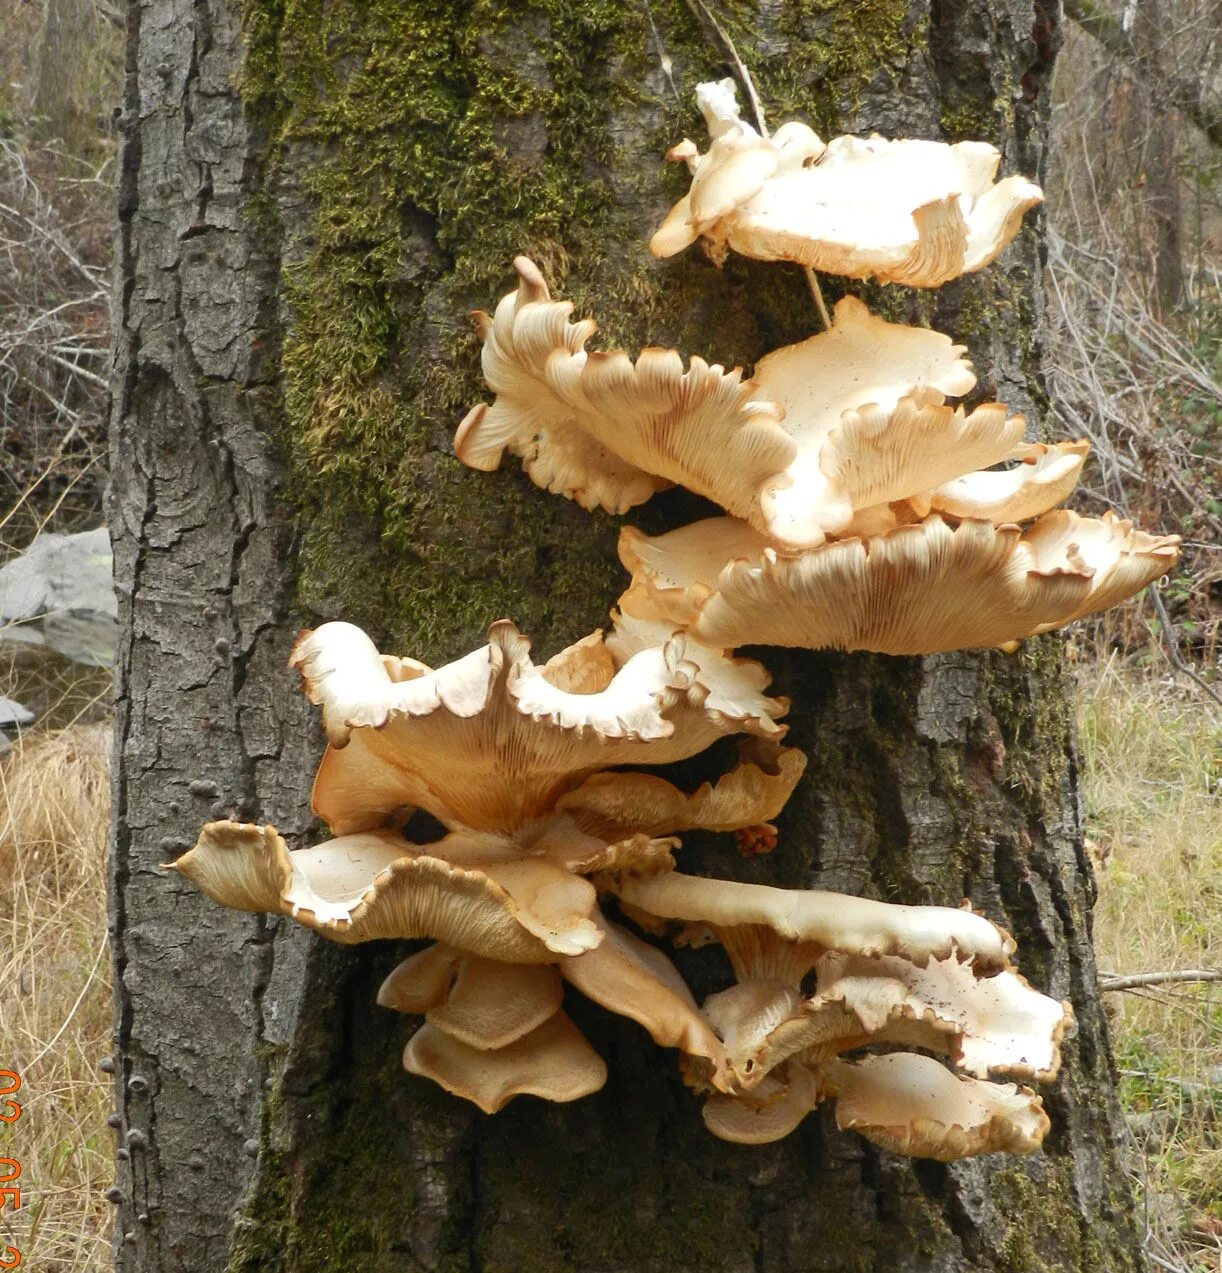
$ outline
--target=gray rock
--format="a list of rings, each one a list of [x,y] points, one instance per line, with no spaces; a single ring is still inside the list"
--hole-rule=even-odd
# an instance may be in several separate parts
[[[68,535],[44,534],[37,537],[23,554],[0,567],[0,639],[44,645],[77,662],[104,667],[114,662],[117,604],[113,585],[110,540],[105,526],[91,531]]]
[[[23,705],[12,698],[0,694],[0,729],[15,726],[20,727],[32,723],[35,718],[35,714]]]

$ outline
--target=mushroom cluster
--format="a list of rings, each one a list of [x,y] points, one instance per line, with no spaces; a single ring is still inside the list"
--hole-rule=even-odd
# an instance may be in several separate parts
[[[1178,536],[1151,536],[1110,515],[1093,519],[1057,508],[1077,483],[1089,447],[1083,440],[1046,444],[1024,441],[1024,419],[991,402],[967,411],[946,401],[971,391],[976,377],[962,347],[935,331],[883,321],[851,296],[838,302],[830,329],[763,357],[750,380],[693,356],[686,371],[676,350],[645,349],[634,362],[627,354],[586,352],[594,322],[571,323],[571,305],[553,300],[534,263],[517,258],[518,286],[490,315],[475,315],[484,339],[483,373],[497,400],[473,409],[459,427],[455,453],[473,468],[496,468],[506,448],[519,455],[536,483],[588,506],[621,512],[675,482],[718,503],[734,516],[707,519],[652,539],[626,527],[619,554],[633,581],[619,604],[632,617],[688,629],[698,642],[718,649],[764,644],[912,655],[975,647],[1003,647],[1114,605],[1169,570],[1178,556]]]
[[[491,626],[487,645],[439,669],[381,653],[359,628],[331,622],[301,637],[291,657],[329,738],[311,800],[334,839],[291,851],[274,827],[214,821],[173,868],[225,906],[288,915],[335,941],[429,938],[384,981],[378,1002],[425,1018],[405,1047],[404,1066],[493,1113],[519,1093],[568,1102],[603,1086],[607,1067],[564,1011],[565,983],[680,1052],[684,1081],[704,1096],[707,1128],[724,1139],[757,1144],[784,1137],[822,1100],[835,1099],[838,1122],[897,1152],[940,1159],[1036,1149],[1050,1125],[1031,1083],[1054,1077],[1071,1009],[1031,988],[1012,966],[1012,938],[979,913],[700,878],[675,870],[679,832],[737,832],[743,853],[767,852],[806,757],[782,744],[786,701],[766,696],[766,670],[731,653],[742,644],[768,644],[909,654],[1013,644],[1120,601],[1172,566],[1178,540],[1057,509],[1078,482],[1087,444],[1026,442],[1024,420],[999,404],[957,405],[977,383],[963,347],[935,331],[887,322],[846,297],[824,332],[761,358],[751,379],[673,350],[587,351],[596,323],[572,320],[531,260],[517,258],[518,286],[489,314],[477,312],[485,378],[496,399],[467,413],[454,442],[460,460],[487,472],[513,452],[536,484],[590,508],[622,513],[676,483],[717,502],[727,513],[652,538],[626,527],[618,547],[631,579],[609,626],[536,666],[527,639],[506,619]],[[799,122],[766,137],[740,120],[731,84],[699,87],[713,145],[703,157],[689,140],[674,149],[694,180],[650,245],[664,257],[701,238],[717,264],[727,251],[928,288],[992,262],[1041,193],[1021,176],[994,182],[999,155],[985,144],[819,138]],[[692,793],[637,768],[692,758],[726,735],[740,735],[738,765]],[[721,945],[734,979],[699,1006],[662,943]],[[417,810],[442,824],[440,839],[417,831]]]
[[[842,1124],[923,1157],[1036,1147],[1048,1125],[1036,1095],[985,1080],[992,1073],[1044,1078],[1054,1073],[1068,1008],[1030,989],[1009,966],[1013,944],[1004,932],[969,910],[894,905],[826,893],[782,890],[682,875],[675,870],[676,833],[689,830],[742,831],[757,848],[806,766],[801,752],[782,746],[784,701],[766,697],[767,676],[759,666],[619,615],[614,624],[537,667],[524,637],[506,620],[492,626],[486,647],[435,671],[414,660],[381,655],[359,628],[332,622],[300,638],[291,657],[311,701],[320,705],[328,741],[311,800],[335,838],[291,852],[274,827],[214,821],[172,869],[230,908],[284,914],[340,943],[426,937],[434,942],[396,966],[379,991],[382,1006],[425,1016],[404,1050],[404,1066],[492,1113],[521,1093],[567,1102],[599,1089],[606,1080],[605,1064],[563,1010],[564,984],[644,1027],[658,1044],[681,1052],[685,1081],[706,1096],[705,1122],[719,1137],[756,1143],[784,1135],[823,1098],[836,1096]],[[628,925],[687,944],[712,938],[723,943],[739,982],[698,1005],[670,958]],[[727,734],[743,734],[737,766],[689,795],[654,774],[608,767],[665,763],[692,756]],[[936,1051],[973,1077],[956,1077],[920,1052],[842,1061],[842,1055],[882,1044]],[[447,834],[426,844],[410,839],[416,809],[442,822]],[[932,1083],[939,1094],[941,1122],[926,1110]],[[617,920],[604,914],[599,898],[619,906]]]

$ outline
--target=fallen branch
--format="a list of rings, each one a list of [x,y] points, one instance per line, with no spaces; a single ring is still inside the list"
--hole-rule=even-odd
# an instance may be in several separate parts
[[[1222,970],[1214,969],[1189,969],[1185,970],[1169,970],[1123,975],[1100,975],[1098,979],[1098,987],[1101,992],[1123,991],[1166,984],[1222,982]]]

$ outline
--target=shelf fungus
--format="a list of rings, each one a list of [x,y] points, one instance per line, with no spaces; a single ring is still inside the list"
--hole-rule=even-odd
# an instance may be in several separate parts
[[[710,499],[782,545],[807,548],[872,520],[893,501],[912,498],[930,507],[1040,510],[1052,506],[1075,480],[1084,450],[1022,448],[1024,421],[993,402],[967,412],[945,400],[971,391],[976,379],[962,347],[933,330],[885,322],[852,297],[839,301],[831,329],[763,357],[750,380],[694,357],[688,370],[675,350],[645,349],[634,363],[625,353],[586,353],[583,345],[595,324],[568,322],[571,306],[553,300],[533,263],[518,257],[519,288],[501,301],[493,318],[480,313],[485,379],[498,396],[492,406],[476,406],[461,423],[454,446],[461,461],[480,469],[497,468],[506,448],[520,456],[535,483],[592,507],[620,513],[675,482]],[[1025,463],[1005,479],[983,472],[992,464],[1021,459]]]
[[[504,621],[491,627],[488,646],[435,671],[414,660],[383,656],[358,628],[337,622],[301,636],[290,658],[311,701],[320,705],[329,743],[314,784],[313,803],[335,838],[291,852],[275,827],[221,821],[205,824],[196,846],[171,866],[216,901],[235,909],[286,915],[338,942],[422,938],[438,942],[400,967],[382,989],[382,1003],[428,1016],[405,1053],[404,1065],[491,1111],[519,1092],[568,1101],[602,1085],[606,1069],[559,1007],[562,979],[608,1008],[639,1021],[661,1044],[680,1048],[712,1085],[725,1085],[724,1049],[664,954],[602,917],[590,874],[613,869],[664,871],[673,868],[676,831],[757,829],[780,811],[806,765],[802,753],[780,745],[785,702],[764,695],[768,677],[757,663],[741,660],[633,624],[585,638],[540,667],[529,659],[529,642]],[[739,762],[719,779],[687,794],[656,775],[607,769],[612,766],[665,763],[697,754],[719,737],[741,733]],[[449,833],[423,844],[408,839],[414,809],[433,815]]]
[[[677,636],[650,646],[611,644],[599,632],[578,642],[541,667],[532,663],[529,641],[507,620],[491,626],[487,645],[439,669],[382,656],[365,634],[351,624],[329,623],[301,637],[289,661],[300,672],[308,699],[320,706],[329,743],[313,787],[313,807],[336,835],[404,823],[414,808],[423,808],[449,828],[513,833],[551,811],[555,799],[595,771],[633,763],[663,764],[693,756],[724,735],[736,733],[779,739],[786,730],[776,722],[788,704],[764,695],[769,676],[757,662],[730,658]]]
[[[788,555],[744,522],[712,518],[651,539],[629,528],[621,534],[620,555],[633,580],[619,605],[629,614],[686,630],[703,646],[726,649],[753,644],[874,651],[894,655],[914,655],[977,647],[1013,648],[1014,643],[1114,605],[1167,572],[1178,558],[1178,536],[1152,536],[1109,514],[1095,520],[1063,509],[1044,514],[1026,528],[934,513],[917,521],[906,507],[893,525]]]
[[[932,288],[991,264],[1017,233],[1025,212],[1043,200],[1040,188],[1021,175],[995,180],[1001,155],[992,145],[970,141],[955,143],[843,136],[825,143],[806,125],[793,120],[765,138],[740,117],[732,80],[698,85],[696,97],[712,139],[705,155],[688,138],[668,152],[667,159],[686,163],[692,175],[691,189],[670,211],[649,245],[655,256],[669,257],[702,239],[711,258],[720,264],[730,250],[758,260],[786,260],[838,275]]]
[[[706,1000],[702,1008],[724,1044],[731,1087],[712,1092],[704,1107],[705,1123],[718,1137],[745,1143],[763,1143],[784,1137],[823,1100],[835,1097],[838,1122],[897,1152],[947,1160],[990,1151],[1032,1152],[1049,1127],[1039,1098],[1031,1090],[989,1080],[992,1074],[1048,1082],[1059,1071],[1061,1039],[1073,1020],[1071,1008],[1032,989],[1009,965],[1014,945],[1006,933],[968,910],[897,906],[829,893],[801,892],[672,874],[644,878],[623,874],[601,883],[617,894],[635,920],[682,943],[721,942],[738,982]],[[961,1075],[925,1053],[943,1056]]]

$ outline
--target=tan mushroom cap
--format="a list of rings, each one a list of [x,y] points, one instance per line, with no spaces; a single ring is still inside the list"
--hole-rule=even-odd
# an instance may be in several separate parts
[[[668,483],[625,463],[577,423],[572,407],[558,397],[547,381],[547,365],[554,354],[578,355],[598,326],[592,319],[570,324],[571,303],[553,301],[540,271],[527,257],[517,257],[513,263],[519,279],[517,290],[501,299],[493,318],[479,310],[473,314],[484,342],[482,356],[484,379],[498,396],[493,406],[475,406],[461,423],[455,439],[455,455],[470,467],[489,472],[499,467],[505,448],[522,457],[526,472],[537,485],[572,498],[586,507],[621,511],[642,502]]]
[[[794,1065],[769,1074],[751,1091],[738,1094],[715,1093],[703,1105],[702,1116],[708,1130],[721,1139],[736,1143],[756,1145],[775,1142],[791,1134],[806,1116],[819,1104],[821,1097],[817,1080],[812,1072],[804,1067]]]
[[[687,1056],[702,1061],[701,1079],[722,1088],[728,1081],[725,1069],[725,1050],[706,1017],[701,1013],[684,981],[665,954],[622,927],[600,920],[604,938],[593,951],[558,961],[562,976],[594,1002],[643,1026],[659,1046],[677,1048]]]
[[[806,767],[806,755],[795,748],[780,748],[773,743],[757,742],[755,746],[740,747],[742,762],[714,783],[704,783],[690,796],[656,775],[639,773],[601,773],[591,776],[579,787],[559,798],[556,811],[569,814],[581,826],[606,836],[623,834],[628,827],[652,838],[692,829],[732,831],[768,822],[781,811]]]
[[[624,874],[601,877],[599,883],[632,906],[659,918],[708,924],[719,931],[746,924],[765,925],[786,940],[815,943],[827,949],[868,956],[899,954],[919,964],[953,954],[974,962],[980,969],[1006,967],[1015,943],[1005,931],[970,910],[931,906],[901,906],[848,895],[815,890],[793,890],[671,873],[639,878]]]
[[[830,273],[933,288],[991,263],[1017,233],[1024,212],[1042,200],[1040,188],[1018,175],[994,183],[1000,155],[993,147],[975,141],[949,145],[927,141],[840,137],[825,145],[805,126],[785,125],[769,141],[740,119],[732,91],[710,94],[711,84],[697,89],[713,139],[708,153],[701,157],[690,142],[670,153],[693,170],[692,188],[668,216],[649,246],[656,256],[672,256],[703,234],[710,254],[719,264],[729,249],[759,260],[790,260]]]
[[[677,637],[616,660],[599,639],[579,642],[580,652],[538,668],[529,660],[530,643],[506,620],[491,626],[488,645],[453,663],[404,681],[392,681],[373,643],[351,624],[329,623],[299,639],[290,662],[301,671],[307,697],[321,705],[330,745],[315,780],[313,802],[316,812],[339,834],[401,823],[412,807],[421,806],[450,826],[509,832],[549,811],[558,794],[595,770],[630,763],[662,764],[694,755],[726,733],[742,732],[779,737],[785,729],[774,722],[786,705],[763,694],[768,677],[759,665],[704,649],[687,658],[687,638]],[[580,676],[581,693],[566,689]]]
[[[359,833],[290,853],[274,827],[228,822],[206,823],[195,847],[171,865],[217,902],[234,909],[286,914],[333,940],[347,944],[383,938],[433,938],[478,955],[514,963],[550,963],[561,953],[575,954],[596,944],[602,935],[593,922],[597,898],[589,883],[545,859],[494,863],[468,870],[445,859],[447,851],[461,857],[465,838],[457,834],[430,846],[410,845],[392,832]]]
[[[778,412],[771,404],[758,400],[751,382],[693,355],[686,370],[677,351],[646,347],[634,363],[624,351],[586,353],[584,346],[596,323],[569,324],[570,304],[552,301],[540,271],[526,257],[517,257],[518,289],[499,303],[495,318],[476,313],[484,343],[484,378],[497,397],[492,407],[476,406],[462,422],[455,439],[455,453],[462,462],[487,472],[498,467],[506,449],[520,456],[534,483],[591,508],[620,513],[640,503],[677,480],[709,495],[728,481],[742,490],[735,504],[749,504],[754,490],[785,467],[793,453],[793,443],[777,425]],[[706,443],[711,433],[733,452],[733,464]]]
[[[555,1102],[570,1102],[599,1090],[606,1082],[606,1065],[564,1013],[557,1012],[539,1027],[505,1047],[492,1050],[477,1049],[426,1023],[411,1037],[404,1052],[403,1065],[408,1072],[430,1078],[451,1093],[475,1104],[486,1113],[495,1113],[517,1095],[530,1094]]]
[[[1089,442],[1081,440],[1051,444],[1024,443],[1006,458],[1021,461],[1010,469],[970,472],[943,484],[920,499],[912,501],[923,515],[931,510],[956,518],[985,520],[997,524],[1029,520],[1047,512],[1068,498],[1076,486],[1089,449]]]
[[[474,956],[439,943],[400,963],[383,983],[378,995],[379,1004],[402,1011],[424,1013],[429,1025],[479,1050],[504,1048],[545,1023],[560,1009],[564,990],[559,972],[553,966],[514,964]]]
[[[983,978],[973,966],[953,958],[930,960],[924,967],[893,957],[867,959],[830,951],[817,962],[817,992],[812,1005],[841,1003],[855,1014],[865,1033],[948,1053],[958,1067],[979,1078],[999,1072],[1040,1081],[1051,1081],[1060,1069],[1060,1043],[1074,1019],[1071,1006],[1036,991],[1011,968]],[[906,1021],[914,1027],[908,1031],[894,1028]]]
[[[621,604],[641,610],[653,603],[677,618],[687,609],[691,637],[705,646],[732,648],[746,643],[869,651],[906,656],[977,647],[1001,647],[1110,606],[1167,572],[1178,557],[1178,536],[1150,536],[1110,516],[1095,520],[1059,510],[1042,517],[1026,530],[969,520],[953,528],[938,515],[874,536],[837,541],[791,557],[758,547],[758,536],[741,522],[737,533],[721,519],[699,522],[645,543],[637,536],[626,553],[649,561],[648,573],[639,571]],[[709,568],[708,541],[714,539],[727,560],[716,576]],[[660,589],[650,579],[666,581]]]
[[[829,1061],[818,1068],[828,1092],[836,1096],[836,1116],[839,1127],[854,1130],[882,1147],[903,1155],[948,1161],[991,1152],[1030,1153],[1038,1149],[1051,1125],[1039,1097],[1026,1089],[955,1076],[934,1059],[911,1053],[894,1053],[853,1062]]]

